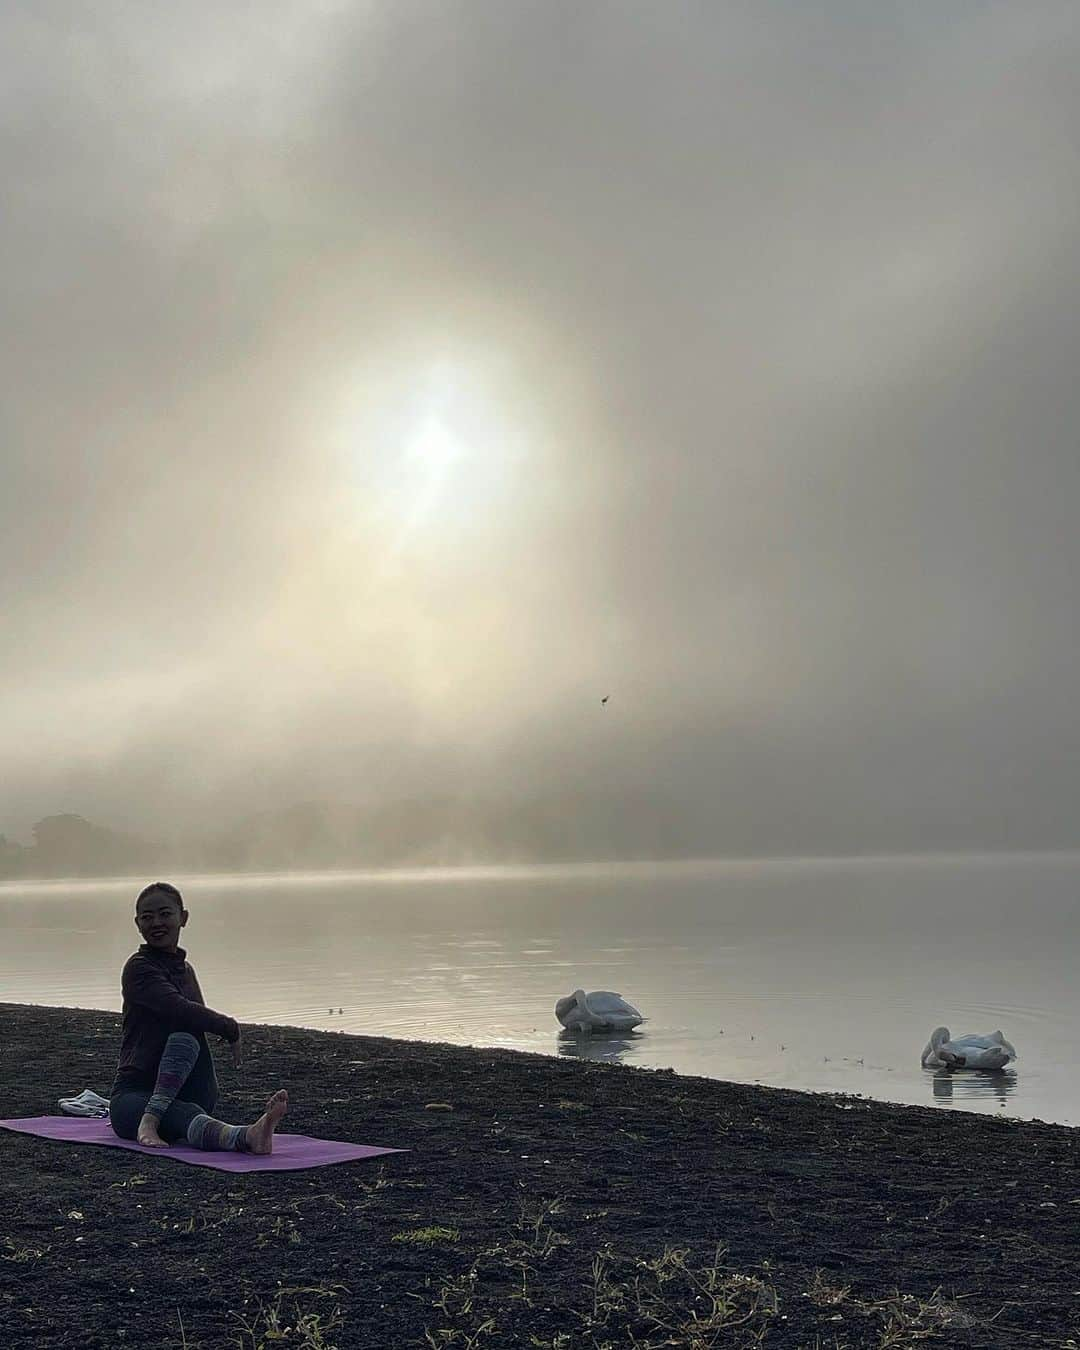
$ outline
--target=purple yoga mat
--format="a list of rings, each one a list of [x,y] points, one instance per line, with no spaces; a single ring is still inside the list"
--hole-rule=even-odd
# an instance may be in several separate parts
[[[35,1117],[0,1120],[0,1128],[62,1142],[107,1146],[233,1173],[242,1172],[296,1170],[368,1158],[407,1150],[319,1139],[297,1134],[277,1133],[274,1138],[274,1151],[269,1156],[230,1151],[202,1151],[179,1143],[163,1149],[145,1147],[133,1141],[120,1139],[113,1133],[108,1120],[57,1116]]]

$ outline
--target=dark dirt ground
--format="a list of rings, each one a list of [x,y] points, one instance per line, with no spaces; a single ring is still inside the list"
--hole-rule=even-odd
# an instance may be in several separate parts
[[[63,1145],[0,1131],[0,1347],[179,1347],[339,1347],[547,1347],[551,1350],[675,1346],[860,1347],[1080,1347],[1080,1194],[1076,1129],[734,1084],[583,1061],[275,1027],[245,1027],[245,1065],[238,1073],[218,1054],[224,1119],[252,1119],[272,1087],[287,1086],[293,1104],[284,1129],[410,1149],[387,1158],[300,1172],[233,1176],[116,1150]],[[0,1116],[43,1114],[84,1086],[108,1093],[118,1042],[117,1014],[0,1004]]]

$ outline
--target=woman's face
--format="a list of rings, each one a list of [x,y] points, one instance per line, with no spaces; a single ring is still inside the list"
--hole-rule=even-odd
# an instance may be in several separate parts
[[[137,905],[135,922],[144,941],[155,950],[170,951],[177,947],[181,928],[187,923],[188,912],[182,909],[175,896],[165,891],[156,890],[140,898]]]

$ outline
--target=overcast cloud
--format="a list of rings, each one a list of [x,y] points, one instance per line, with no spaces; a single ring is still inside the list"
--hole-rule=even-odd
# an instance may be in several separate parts
[[[717,851],[1064,845],[1077,842],[1080,507],[1080,9],[1065,3],[463,3],[59,4],[28,0],[0,17],[1,570],[0,831],[19,836],[43,813],[68,810],[126,829],[203,823],[305,798],[363,801],[414,793],[655,795],[683,812]]]

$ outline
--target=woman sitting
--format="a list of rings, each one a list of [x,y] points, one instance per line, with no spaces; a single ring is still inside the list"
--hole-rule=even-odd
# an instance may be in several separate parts
[[[122,1037],[117,1070],[110,1098],[110,1121],[117,1136],[156,1148],[180,1141],[205,1150],[236,1150],[268,1155],[272,1150],[274,1131],[288,1107],[286,1091],[273,1092],[260,1119],[249,1125],[230,1125],[212,1116],[218,1093],[213,1060],[206,1039],[208,1033],[220,1037],[230,1044],[234,1066],[241,1063],[241,1032],[236,1020],[207,1008],[194,972],[177,940],[189,917],[179,890],[168,882],[155,882],[142,890],[136,900],[135,923],[145,942],[124,965],[122,977],[123,1008]]]

